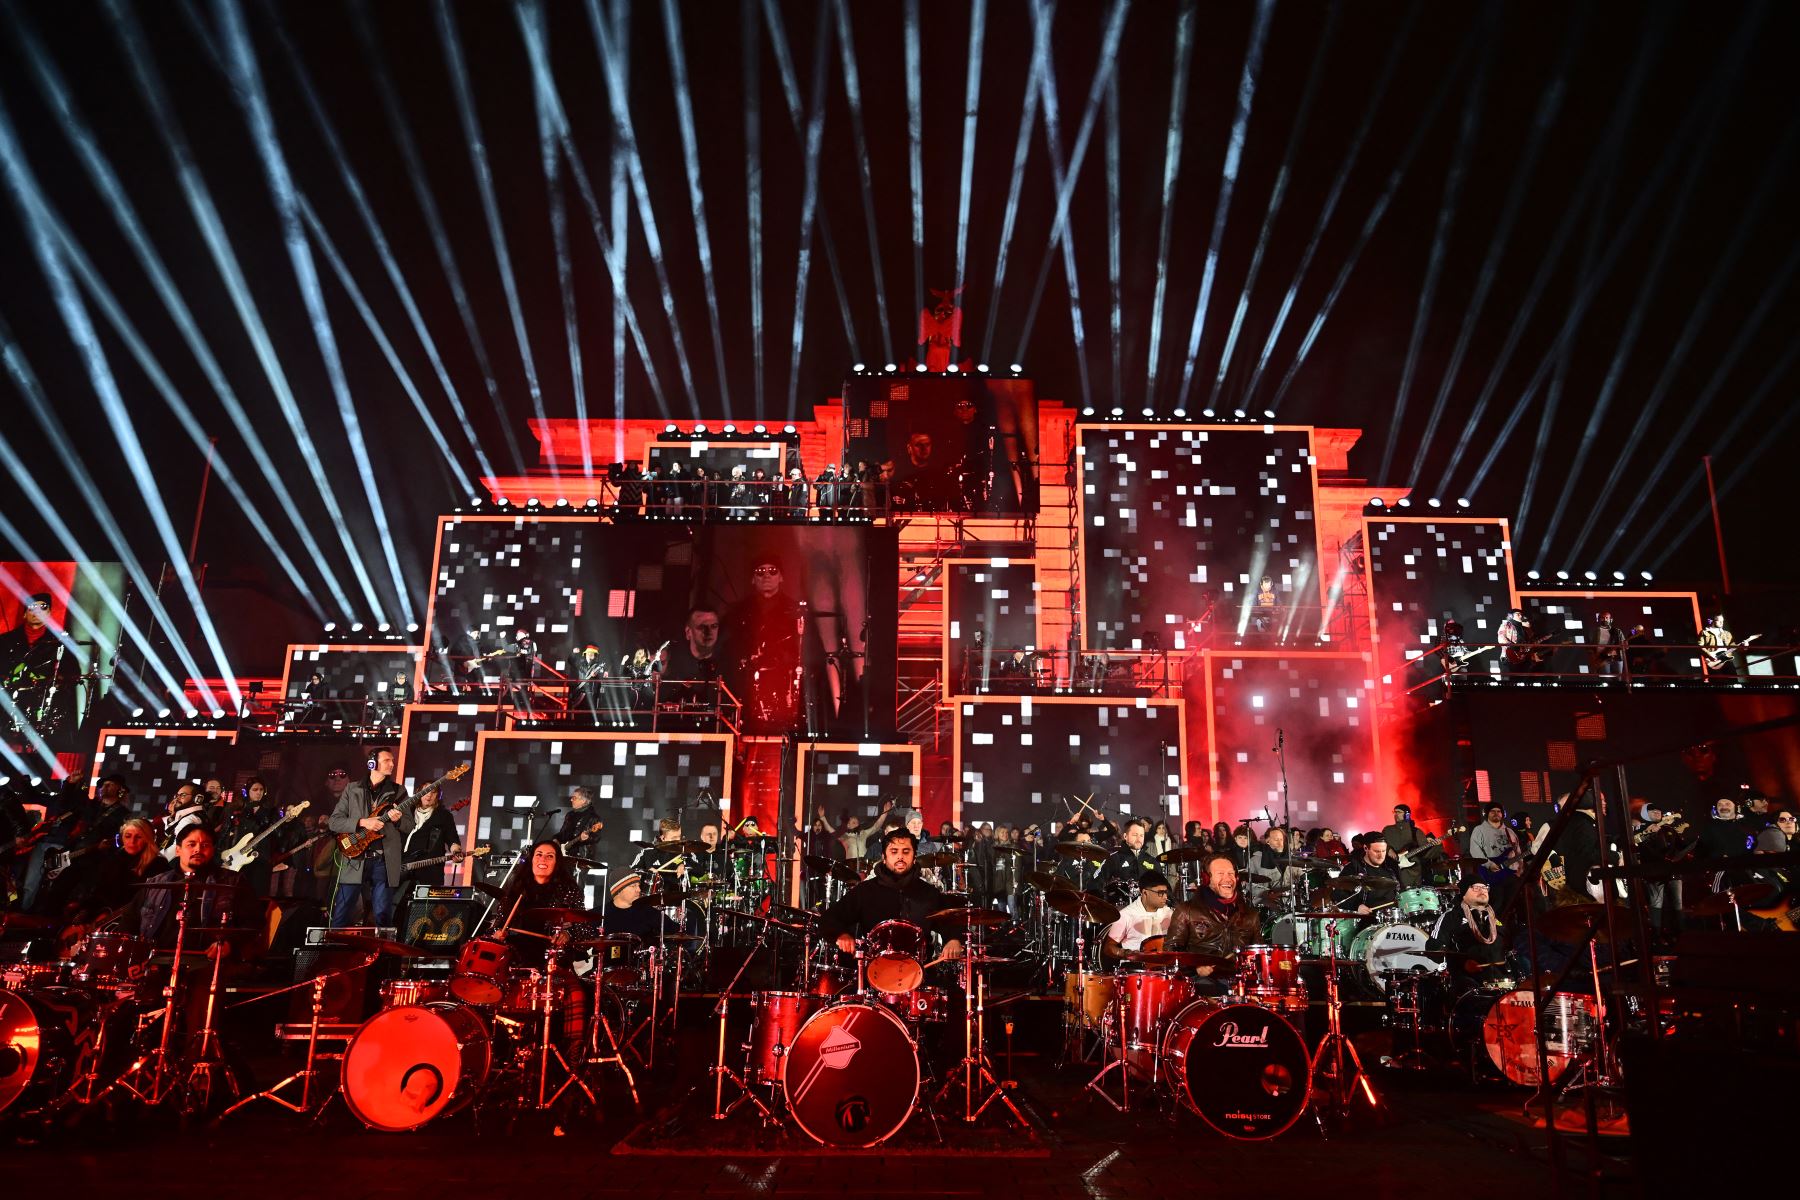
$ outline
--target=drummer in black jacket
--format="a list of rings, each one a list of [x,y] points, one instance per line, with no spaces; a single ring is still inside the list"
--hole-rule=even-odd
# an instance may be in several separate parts
[[[881,838],[882,858],[867,879],[855,886],[825,912],[820,923],[820,934],[846,953],[855,953],[855,939],[884,921],[901,920],[929,930],[928,915],[948,906],[942,891],[922,880],[916,860],[917,838],[905,826],[890,829]],[[946,961],[961,958],[962,944],[958,938],[946,939],[940,956]]]

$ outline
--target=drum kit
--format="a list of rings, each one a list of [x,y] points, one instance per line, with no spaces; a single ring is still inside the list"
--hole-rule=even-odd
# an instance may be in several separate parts
[[[788,1123],[820,1145],[864,1149],[889,1141],[921,1108],[937,1115],[952,1091],[961,1093],[960,1119],[973,1124],[996,1102],[1023,1126],[1026,1120],[1007,1093],[1014,1083],[1001,1077],[987,1051],[988,968],[1010,960],[988,953],[987,935],[1011,921],[1004,912],[967,906],[949,907],[928,915],[925,925],[899,920],[881,921],[855,942],[853,976],[838,952],[818,932],[816,914],[777,905],[767,914],[740,914],[759,926],[754,954],[776,936],[805,941],[800,989],[737,991],[750,958],[721,992],[713,1013],[717,1024],[716,1059],[711,1071],[714,1119],[723,1120],[745,1103],[754,1106],[768,1125]],[[929,984],[930,972],[946,960],[929,956],[933,932],[963,943],[955,986],[964,1002],[957,1004],[951,987]],[[732,1001],[748,1001],[750,1022],[737,1065],[730,1061],[726,1029]],[[963,1030],[961,1059],[939,1064],[936,1053],[959,1009]]]

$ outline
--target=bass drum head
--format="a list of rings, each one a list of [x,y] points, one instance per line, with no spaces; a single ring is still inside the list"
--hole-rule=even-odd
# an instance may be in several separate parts
[[[1352,956],[1362,964],[1368,982],[1384,996],[1389,992],[1390,976],[1396,974],[1436,974],[1444,971],[1444,962],[1424,955],[1429,939],[1427,932],[1415,926],[1396,923],[1369,926],[1357,934],[1352,944]]]
[[[395,1132],[412,1130],[466,1105],[489,1073],[491,1048],[488,1030],[476,1011],[451,1001],[391,1008],[376,1014],[363,1024],[346,1047],[342,1065],[342,1093],[351,1112],[370,1129]]]
[[[904,1126],[916,1105],[921,1080],[917,1049],[903,1022],[886,1008],[852,1001],[823,1009],[807,1019],[782,1063],[782,1084],[789,1111],[801,1129],[821,1144],[865,1149],[882,1143]]]
[[[97,1004],[87,993],[67,988],[48,988],[27,992],[0,991],[0,1114],[17,1105],[20,1111],[29,1111],[61,1093],[86,1063]]]
[[[1278,1014],[1253,1005],[1218,1006],[1213,1000],[1198,1000],[1175,1015],[1163,1045],[1173,1084],[1181,1101],[1215,1131],[1237,1140],[1271,1139],[1288,1129],[1307,1110],[1312,1084],[1310,1057],[1302,1036]]]
[[[1533,991],[1523,988],[1498,997],[1482,1021],[1482,1038],[1492,1063],[1510,1082],[1522,1086],[1538,1086],[1542,1078],[1537,1043],[1537,1011]],[[1586,1038],[1591,1036],[1594,1023],[1592,1001],[1581,995],[1562,993],[1549,996],[1545,1043],[1552,1081],[1561,1076],[1584,1047]]]

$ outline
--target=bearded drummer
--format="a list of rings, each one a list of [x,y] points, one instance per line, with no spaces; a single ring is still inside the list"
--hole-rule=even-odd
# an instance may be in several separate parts
[[[1261,941],[1261,917],[1240,893],[1237,871],[1230,855],[1217,852],[1203,863],[1207,885],[1192,898],[1174,906],[1164,943],[1164,950],[1195,952],[1222,959],[1234,959],[1240,948]],[[1219,976],[1231,973],[1235,968],[1195,967],[1203,991],[1217,995],[1229,990],[1228,983]]]
[[[881,858],[867,879],[850,889],[825,912],[820,922],[820,934],[846,953],[855,953],[856,939],[883,922],[897,920],[928,930],[928,915],[949,906],[942,891],[922,879],[917,860],[917,836],[904,826],[887,829],[881,840]],[[957,938],[946,939],[939,957],[946,962],[962,957],[962,942]]]

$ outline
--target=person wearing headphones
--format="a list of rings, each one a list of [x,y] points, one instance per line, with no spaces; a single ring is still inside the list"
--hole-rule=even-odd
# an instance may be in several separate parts
[[[396,756],[391,749],[383,747],[372,752],[367,762],[369,773],[366,779],[351,781],[343,790],[327,823],[333,834],[356,834],[366,830],[380,835],[373,845],[357,856],[344,856],[339,864],[337,882],[332,895],[329,925],[333,929],[349,926],[356,915],[358,899],[367,896],[370,925],[382,926],[391,920],[397,891],[405,875],[405,837],[412,827],[412,816],[405,792],[395,780]]]

